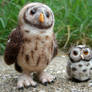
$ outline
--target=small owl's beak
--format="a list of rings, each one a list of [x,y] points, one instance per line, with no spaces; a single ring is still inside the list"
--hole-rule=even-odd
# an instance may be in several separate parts
[[[42,24],[44,21],[44,15],[41,13],[40,12],[39,20]]]
[[[84,59],[84,56],[82,55],[81,54],[81,58]]]

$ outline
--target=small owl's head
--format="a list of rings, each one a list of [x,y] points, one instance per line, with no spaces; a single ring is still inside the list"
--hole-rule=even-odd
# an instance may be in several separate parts
[[[69,55],[70,58],[72,62],[79,62],[80,60],[89,61],[91,58],[92,60],[92,50],[84,45],[80,45],[76,46],[72,48],[71,49]]]
[[[19,20],[18,20],[20,25],[23,25],[27,24],[31,26],[36,27],[40,29],[46,29],[51,27],[54,26],[54,15],[52,11],[47,5],[40,3],[32,3],[25,5],[24,8],[22,8],[19,14]]]

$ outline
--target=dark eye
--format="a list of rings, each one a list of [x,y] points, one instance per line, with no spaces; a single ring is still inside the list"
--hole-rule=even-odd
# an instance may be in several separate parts
[[[78,54],[78,52],[77,51],[73,51],[73,55],[77,56]]]
[[[34,15],[36,13],[36,9],[32,9],[30,12],[31,15]]]
[[[88,55],[88,50],[85,50],[83,51],[84,55]]]
[[[49,19],[50,13],[49,12],[46,12],[46,15]]]

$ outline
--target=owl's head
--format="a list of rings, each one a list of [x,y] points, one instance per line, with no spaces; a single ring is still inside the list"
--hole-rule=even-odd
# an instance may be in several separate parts
[[[20,25],[22,25],[29,24],[27,25],[31,26],[41,29],[47,29],[54,26],[54,15],[52,11],[47,5],[40,3],[36,2],[38,3],[31,3],[24,6],[21,10],[19,14],[18,21]]]
[[[80,45],[76,46],[72,48],[71,49],[69,53],[69,58],[70,58],[72,62],[79,62],[80,60],[89,61],[91,58],[92,60],[92,50],[88,47],[84,45]]]

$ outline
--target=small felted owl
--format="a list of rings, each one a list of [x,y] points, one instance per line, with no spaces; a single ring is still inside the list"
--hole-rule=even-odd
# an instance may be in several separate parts
[[[92,50],[86,46],[84,45],[79,45],[77,46],[76,46],[72,48],[71,49],[69,53],[69,60],[67,66],[67,73],[70,79],[73,79],[77,81],[85,81],[91,78],[92,76]]]
[[[46,84],[54,81],[55,77],[51,75],[44,72],[44,70],[56,55],[57,53],[57,46],[54,33],[53,31],[54,23],[54,15],[52,11],[47,5],[41,3],[37,3],[37,2],[35,3],[30,3],[26,5],[20,10],[18,18],[18,26],[13,30],[9,36],[9,37],[5,51],[4,57],[5,63],[9,65],[13,64],[15,65],[15,69],[22,74],[19,78],[18,80],[17,87],[20,88],[31,86],[36,86],[37,84],[37,82],[35,82],[30,74],[35,72],[37,74],[37,78],[42,84],[46,85]]]

